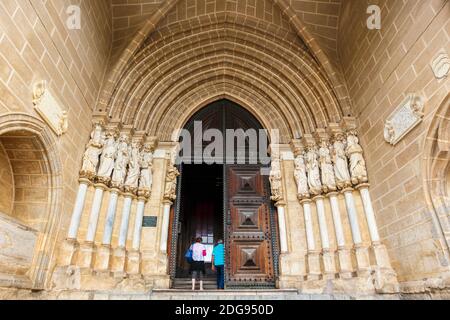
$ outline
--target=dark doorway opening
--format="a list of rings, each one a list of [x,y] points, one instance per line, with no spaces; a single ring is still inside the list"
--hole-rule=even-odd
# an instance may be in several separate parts
[[[181,189],[183,196],[181,200],[179,227],[178,255],[176,278],[185,278],[189,276],[189,266],[184,257],[186,252],[192,243],[192,239],[201,237],[204,245],[208,247],[207,267],[208,273],[212,276],[210,261],[210,254],[215,243],[220,239],[224,239],[223,200],[223,165],[183,165],[183,184]]]

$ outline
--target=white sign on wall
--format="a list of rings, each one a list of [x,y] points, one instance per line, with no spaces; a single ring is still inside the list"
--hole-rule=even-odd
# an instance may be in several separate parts
[[[385,140],[392,145],[395,145],[412,130],[421,122],[424,116],[423,109],[424,111],[424,102],[422,97],[414,94],[410,94],[392,114],[388,118],[385,123],[384,136]]]
[[[33,103],[37,112],[56,134],[60,136],[68,131],[68,116],[66,111],[61,108],[60,104],[47,87],[46,81],[43,81],[36,84],[33,91]]]

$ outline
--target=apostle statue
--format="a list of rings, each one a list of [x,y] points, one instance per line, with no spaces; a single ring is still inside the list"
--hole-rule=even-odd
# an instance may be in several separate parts
[[[166,173],[166,183],[164,195],[164,199],[170,201],[174,201],[176,198],[176,194],[177,178],[180,174],[177,168],[173,165],[171,160],[171,162]]]
[[[125,181],[125,191],[130,192],[136,192],[138,187],[139,180],[140,174],[140,152],[141,144],[137,141],[133,141],[131,146],[129,150],[130,159],[129,160],[127,177]]]
[[[345,143],[345,138],[343,134],[341,134],[336,136],[333,146],[333,158],[335,178],[339,189],[344,189],[351,186],[351,179],[348,166],[348,161],[345,149],[346,148]]]
[[[96,123],[90,137],[91,137],[89,142],[86,147],[86,150],[83,156],[83,160],[82,167],[80,172],[80,176],[89,178],[90,179],[94,178],[97,173],[97,169],[99,162],[99,158],[102,152],[104,144],[103,137],[103,128],[100,123]]]
[[[333,164],[331,159],[331,155],[328,143],[326,140],[322,140],[319,152],[319,157],[323,187],[324,192],[326,193],[337,190],[336,179],[335,180],[334,169]]]
[[[308,181],[309,187],[311,194],[316,195],[320,195],[322,192],[322,185],[320,175],[320,170],[318,158],[317,149],[314,145],[310,145],[307,149],[306,157],[307,163],[306,162],[308,177]]]
[[[151,190],[153,181],[153,152],[152,154],[153,148],[150,143],[146,143],[142,152],[141,152],[139,165],[140,163],[141,172],[139,182],[139,189],[148,195]]]
[[[104,140],[104,148],[100,160],[100,166],[97,174],[99,182],[106,184],[110,182],[112,173],[114,168],[114,161],[115,161],[117,145],[116,140],[116,132],[110,131],[105,134]]]
[[[297,191],[298,197],[300,200],[305,199],[310,197],[310,194],[308,185],[308,181],[305,162],[303,154],[299,154],[295,159],[295,165],[294,176],[297,186]]]
[[[276,159],[272,160],[271,169],[269,180],[270,180],[271,188],[272,193],[271,200],[275,202],[283,201],[282,181],[281,166],[281,162],[279,158],[274,158]]]
[[[117,188],[121,188],[124,184],[127,171],[127,167],[130,161],[129,146],[128,147],[129,140],[128,135],[122,134],[119,139],[116,152],[115,161],[112,179],[111,181],[112,187]]]
[[[368,178],[367,172],[366,163],[363,156],[363,150],[359,143],[359,140],[355,132],[350,132],[347,137],[347,148],[346,152],[350,160],[350,170],[352,182],[355,185],[367,182]]]

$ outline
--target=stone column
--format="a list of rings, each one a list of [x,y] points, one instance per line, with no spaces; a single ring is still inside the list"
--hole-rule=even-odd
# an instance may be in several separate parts
[[[143,225],[143,221],[145,210],[145,205],[148,198],[144,196],[140,191],[137,205],[137,209],[135,218],[133,238],[132,249],[128,253],[127,258],[126,271],[130,276],[135,277],[140,274],[140,266],[141,258],[140,249],[142,233]]]
[[[116,213],[119,194],[121,192],[115,188],[111,190],[111,193],[103,233],[103,239],[102,244],[97,250],[97,254],[95,263],[95,267],[94,267],[96,271],[105,272],[109,271],[110,260],[111,256],[111,247],[112,235]]]
[[[163,212],[162,227],[161,232],[160,251],[165,254],[167,253],[168,236],[170,219],[170,213],[171,207],[174,203],[171,201],[166,199],[163,203]]]
[[[169,232],[170,214],[171,207],[176,198],[176,194],[177,178],[180,174],[178,170],[175,166],[175,159],[171,157],[167,170],[166,174],[164,195],[163,206],[163,214],[161,234],[160,243],[160,250],[162,254],[167,254],[167,248]],[[172,157],[174,154],[172,152]]]
[[[116,276],[120,276],[124,274],[125,270],[126,254],[126,244],[128,235],[129,221],[131,211],[132,203],[134,195],[130,193],[126,193],[124,196],[124,202],[123,206],[121,223],[120,228],[119,235],[118,248],[114,249],[113,256],[113,260],[112,271]]]
[[[344,279],[348,279],[352,277],[352,267],[351,254],[350,250],[346,245],[345,238],[339,205],[338,196],[338,192],[332,192],[328,194],[330,202],[332,212],[335,231],[338,248],[339,271],[340,277]]]
[[[280,249],[282,254],[287,253],[288,253],[288,245],[286,223],[286,219],[285,212],[286,204],[283,202],[279,202],[276,204],[278,216],[278,222],[280,238]]]
[[[382,243],[379,234],[376,220],[371,198],[369,190],[370,185],[366,183],[367,184],[362,184],[357,187],[360,193],[364,208],[364,210],[369,229],[369,231],[372,243],[372,248],[377,266],[381,268],[392,269],[392,268],[386,247]]]
[[[343,190],[345,198],[346,206],[348,214],[352,232],[353,241],[355,246],[358,274],[361,276],[366,276],[370,274],[370,262],[369,257],[368,248],[364,246],[359,225],[358,215],[353,195],[354,188],[347,188]]]
[[[61,251],[58,256],[58,266],[68,266],[72,265],[74,256],[76,251],[78,247],[78,233],[81,220],[84,209],[87,191],[91,183],[89,179],[81,178],[77,195],[76,200],[75,206],[73,210],[67,238],[64,242],[62,246]]]
[[[95,250],[94,246],[96,233],[97,232],[98,222],[103,200],[104,192],[107,188],[104,184],[95,184],[95,191],[94,198],[90,214],[88,228],[85,241],[80,247],[78,258],[78,265],[82,268],[89,269],[93,267],[93,255]]]
[[[90,181],[87,179],[80,179],[80,182],[75,205],[73,212],[68,234],[68,239],[77,240],[78,232],[85,203],[87,191],[90,184]]]
[[[304,216],[306,233],[307,238],[308,256],[308,271],[307,280],[319,280],[321,276],[320,259],[320,251],[317,250],[316,247],[314,235],[314,231],[312,218],[311,203],[312,201],[309,199],[300,200],[303,207]]]
[[[324,196],[317,196],[313,199],[316,204],[318,218],[321,238],[322,247],[323,253],[322,251],[324,270],[324,274],[325,278],[330,279],[335,279],[336,269],[334,258],[334,254],[331,249],[330,245],[328,229],[326,218],[324,202]]]

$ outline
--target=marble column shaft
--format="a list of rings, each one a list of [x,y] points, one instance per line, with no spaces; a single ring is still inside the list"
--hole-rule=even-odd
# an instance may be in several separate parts
[[[81,181],[79,185],[78,193],[77,194],[75,206],[73,210],[71,221],[68,234],[68,239],[76,240],[78,236],[78,232],[83,212],[86,198],[87,191],[89,186],[89,181]]]

